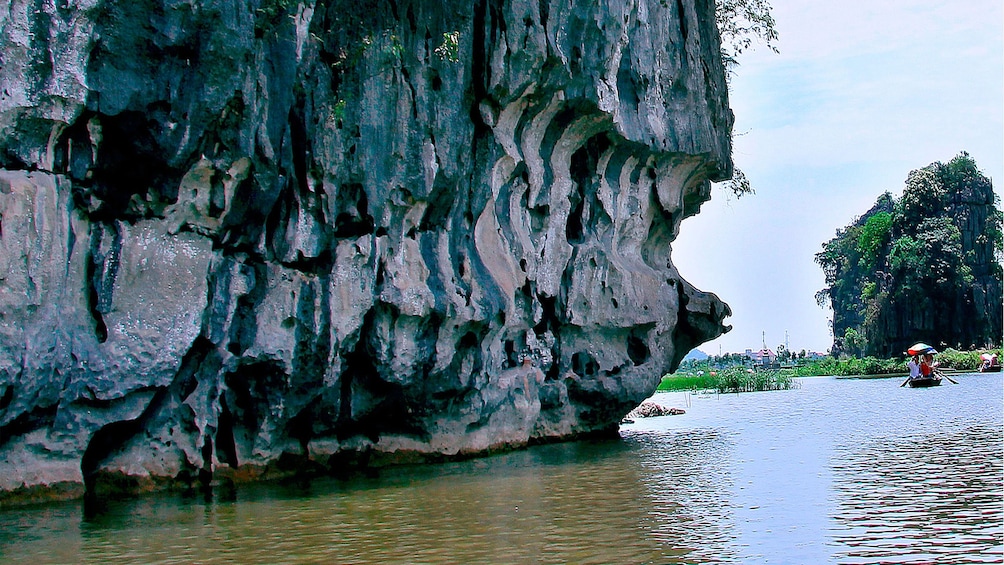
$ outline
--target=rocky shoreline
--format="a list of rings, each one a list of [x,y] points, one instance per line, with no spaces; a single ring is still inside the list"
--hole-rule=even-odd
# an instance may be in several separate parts
[[[644,418],[657,417],[673,415],[681,415],[687,413],[683,409],[672,407],[666,407],[656,403],[646,401],[625,415],[625,420],[634,420]]]

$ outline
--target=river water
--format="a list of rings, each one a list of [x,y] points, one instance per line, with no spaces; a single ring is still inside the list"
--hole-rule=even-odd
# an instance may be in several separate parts
[[[85,517],[79,502],[0,511],[0,562],[9,563],[570,563],[582,564],[757,563],[811,564],[824,563],[1004,563],[1004,391],[1000,374],[955,376],[960,384],[928,389],[899,388],[900,379],[801,379],[799,388],[788,391],[724,395],[656,394],[655,402],[686,409],[687,414],[647,419],[622,426],[621,439],[551,445],[465,462],[384,471],[378,476],[345,481],[321,480],[294,486],[259,485],[203,496],[162,495],[109,503],[104,514]]]

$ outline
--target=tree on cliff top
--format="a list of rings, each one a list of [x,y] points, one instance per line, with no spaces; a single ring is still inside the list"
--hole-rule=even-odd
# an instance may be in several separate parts
[[[847,353],[882,356],[900,355],[909,342],[924,341],[959,348],[999,345],[1002,339],[1002,272],[1000,262],[1002,251],[1002,214],[990,180],[981,173],[970,156],[964,152],[947,163],[937,162],[909,173],[902,197],[895,199],[885,192],[868,212],[838,232],[814,258],[824,272],[827,287],[816,294],[821,306],[829,302],[833,310],[834,349]]]
[[[741,54],[753,46],[755,41],[763,44],[772,51],[778,53],[776,43],[778,35],[768,0],[716,0],[716,22],[721,40],[721,52],[728,79],[739,64],[738,59]],[[737,197],[755,192],[744,172],[735,166],[732,179],[721,183]]]
[[[777,54],[778,50],[775,44],[778,37],[769,2],[765,0],[716,0],[716,21],[721,39],[722,56],[728,73],[738,65],[738,57],[752,46],[755,40],[762,42],[767,48]]]

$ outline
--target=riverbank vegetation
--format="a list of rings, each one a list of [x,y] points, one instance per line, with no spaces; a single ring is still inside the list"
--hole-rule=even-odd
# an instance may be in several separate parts
[[[684,362],[676,373],[665,376],[658,390],[718,390],[725,393],[733,373],[763,374],[757,378],[766,383],[765,386],[776,386],[770,379],[777,378],[777,388],[753,388],[749,390],[772,390],[792,387],[784,386],[784,379],[790,380],[794,377],[836,376],[901,375],[908,373],[906,356],[883,359],[870,356],[862,357],[826,357],[811,359],[804,356],[793,356],[773,370],[760,368],[754,370],[751,358],[736,354],[729,354]],[[1004,359],[1004,349],[998,348],[963,351],[948,349],[934,356],[940,368],[966,372],[976,372],[983,362],[983,354],[997,355],[998,359]],[[770,373],[776,373],[778,377],[772,377]]]
[[[753,392],[775,390],[785,390],[797,387],[797,383],[793,378],[793,372],[769,369],[754,369],[743,366],[733,366],[720,370],[700,370],[688,373],[679,373],[665,376],[658,387],[658,391],[705,390],[712,390],[720,393],[741,392]]]
[[[869,356],[861,358],[848,357],[840,359],[829,357],[793,367],[792,369],[797,376],[851,376],[908,374],[907,357],[883,359]],[[966,372],[978,370],[983,361],[981,355],[986,353],[995,354],[1001,359],[1001,348],[969,351],[959,351],[952,349],[947,349],[934,357],[940,368]]]

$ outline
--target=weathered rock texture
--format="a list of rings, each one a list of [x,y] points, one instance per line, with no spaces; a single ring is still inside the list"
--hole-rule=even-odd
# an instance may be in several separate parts
[[[111,476],[136,486],[201,480],[308,461],[335,472],[354,454],[461,454],[611,430],[694,345],[721,334],[728,306],[684,282],[671,262],[671,245],[682,221],[709,197],[709,180],[729,177],[731,123],[711,0],[532,1],[528,0],[423,1],[167,0],[13,0],[0,7],[0,158],[0,259],[4,278],[0,292],[0,491],[64,484],[101,488]]]
[[[650,401],[645,401],[625,415],[625,420],[629,421],[635,419],[685,414],[685,410],[673,407],[666,407]]]

